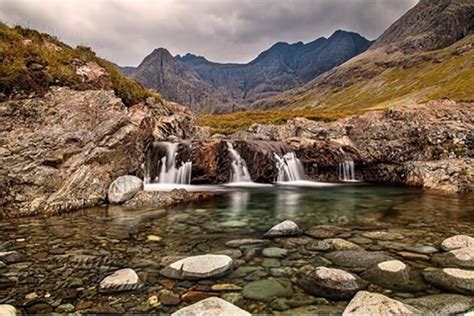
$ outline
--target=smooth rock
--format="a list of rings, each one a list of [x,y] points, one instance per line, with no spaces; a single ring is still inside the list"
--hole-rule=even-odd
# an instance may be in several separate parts
[[[413,246],[409,246],[405,248],[406,251],[411,252],[428,255],[431,254],[439,252],[440,251],[436,248],[431,246],[415,245]]]
[[[405,300],[404,302],[416,308],[421,311],[423,315],[450,315],[459,314],[465,312],[474,307],[474,297],[470,297],[456,294],[437,294],[418,298],[410,299]]]
[[[177,261],[164,268],[160,271],[161,274],[169,278],[178,279],[201,279],[221,276],[229,272],[233,267],[233,261],[231,257],[224,255],[207,254],[205,255],[191,256]]]
[[[426,281],[432,284],[437,287],[441,288],[445,290],[469,295],[474,295],[474,271],[470,270],[466,270],[455,268],[445,268],[440,270],[428,271],[424,272],[423,275]]]
[[[343,316],[356,315],[366,316],[367,315],[418,315],[422,312],[411,306],[390,298],[378,293],[373,293],[365,291],[359,291],[349,303],[342,314]]]
[[[301,277],[298,283],[306,292],[315,296],[328,298],[334,300],[347,300],[351,298],[359,291],[367,287],[368,283],[356,275],[339,269],[319,267]]]
[[[372,283],[391,290],[405,292],[417,292],[423,290],[425,287],[423,280],[420,274],[415,271],[412,271],[409,266],[398,260],[392,260],[379,263],[368,270],[361,276]]]
[[[446,251],[456,250],[457,249],[469,247],[474,247],[474,238],[466,235],[457,235],[448,238],[442,241],[441,248]]]
[[[0,315],[5,316],[15,316],[18,314],[19,314],[17,310],[14,306],[7,304],[0,304]]]
[[[275,247],[267,247],[269,248],[264,248],[262,252],[263,256],[271,258],[283,258],[287,256],[289,251],[283,248]]]
[[[109,202],[114,203],[121,203],[129,200],[133,198],[143,187],[143,183],[141,179],[135,176],[125,175],[126,176],[121,176],[114,180],[109,187],[108,192],[108,198]]]
[[[331,252],[325,255],[325,257],[332,261],[335,265],[339,266],[353,269],[364,270],[369,268],[381,262],[387,261],[395,259],[384,252],[372,252],[361,250],[348,250],[344,251],[339,251]]]
[[[160,291],[159,296],[159,300],[163,305],[168,306],[173,306],[178,305],[181,301],[180,296],[177,294],[169,290],[165,289],[164,289]]]
[[[106,277],[100,282],[99,287],[99,292],[114,292],[132,290],[137,289],[140,285],[140,280],[138,276],[134,270],[129,268],[121,269]]]
[[[386,241],[390,241],[404,239],[404,236],[400,234],[396,233],[381,231],[374,231],[372,232],[367,232],[362,234],[362,236],[368,238],[373,239]]]
[[[268,244],[269,242],[268,240],[258,239],[238,239],[234,240],[226,241],[225,246],[232,248],[238,248],[244,246],[256,246]]]
[[[148,235],[147,238],[148,241],[154,242],[158,242],[162,240],[162,237],[154,235]]]
[[[432,256],[432,262],[442,267],[458,267],[463,268],[474,269],[474,247],[465,247],[467,248],[462,248],[450,251],[446,253],[436,254]]]
[[[251,282],[245,285],[242,293],[245,298],[257,300],[267,302],[269,302],[275,298],[283,298],[281,297],[290,298],[293,294],[292,284],[290,280],[286,279],[264,279]]]
[[[7,264],[17,263],[20,262],[25,261],[25,257],[21,254],[16,251],[8,251],[6,252],[0,252],[0,261],[1,261]]]
[[[222,299],[215,297],[211,297],[200,301],[196,303],[181,309],[172,314],[172,316],[217,316],[221,315],[244,316],[251,316],[251,314],[240,308]]]
[[[411,260],[416,260],[429,261],[430,259],[430,257],[428,255],[417,253],[405,251],[401,251],[396,253],[406,259]]]
[[[216,291],[239,291],[243,289],[239,286],[234,284],[225,283],[227,284],[216,284],[212,285],[211,290]]]
[[[294,236],[300,234],[300,231],[298,225],[292,221],[288,220],[285,221],[280,223],[274,226],[269,230],[266,232],[264,236],[269,238],[278,237]]]
[[[334,238],[330,239],[326,239],[319,241],[315,248],[314,246],[310,247],[308,248],[312,250],[323,251],[332,251],[353,250],[362,250],[362,248],[358,245],[340,238]]]

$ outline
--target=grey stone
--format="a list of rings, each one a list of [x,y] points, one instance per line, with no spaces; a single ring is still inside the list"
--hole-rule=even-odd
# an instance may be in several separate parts
[[[351,298],[359,291],[367,287],[368,283],[356,275],[343,270],[323,267],[319,267],[301,277],[298,283],[304,290],[310,294],[335,300],[347,300]]]
[[[335,265],[339,266],[353,269],[364,270],[369,268],[381,262],[395,259],[384,252],[372,252],[361,250],[348,250],[346,251],[339,251],[331,252],[325,255],[328,259],[332,261]]]
[[[251,282],[244,286],[242,293],[244,297],[248,299],[252,299],[267,302],[269,302],[275,298],[280,298],[284,297],[287,298],[293,296],[293,291],[291,281],[287,279],[264,279]]]
[[[133,290],[139,288],[141,284],[138,276],[134,270],[129,268],[121,269],[106,277],[100,282],[99,287],[99,292],[117,292],[122,291]]]
[[[432,262],[442,267],[458,267],[463,268],[474,269],[474,247],[467,247],[453,250],[446,253],[436,254],[432,256]]]
[[[413,245],[415,246],[409,246],[404,249],[407,250],[407,251],[421,254],[427,254],[425,255],[436,253],[440,251],[436,248],[431,246],[417,245]]]
[[[270,247],[268,248],[264,248],[262,252],[263,256],[271,258],[282,258],[287,256],[289,251],[283,248],[274,247]]]
[[[466,270],[455,268],[445,268],[431,271],[427,271],[423,273],[423,275],[426,281],[436,286],[445,290],[470,295],[474,295],[474,271],[470,270]]]
[[[342,314],[343,316],[358,315],[418,315],[422,313],[412,306],[403,303],[380,294],[363,291],[359,291],[349,303]]]
[[[465,312],[474,307],[474,297],[470,297],[456,294],[437,294],[418,298],[410,299],[405,300],[404,302],[416,308],[421,311],[423,315],[448,315],[457,314]]]
[[[264,245],[269,243],[269,241],[268,240],[258,239],[238,239],[234,240],[231,240],[226,242],[225,244],[227,247],[234,248],[238,248],[244,246],[251,246]]]
[[[417,292],[424,289],[425,285],[421,276],[418,272],[412,271],[410,267],[398,260],[392,260],[379,263],[368,270],[361,276],[365,279],[368,280],[372,283],[391,290],[405,292]]]
[[[168,278],[179,279],[201,279],[221,276],[231,271],[233,267],[233,261],[231,257],[224,255],[207,254],[205,255],[191,256],[177,261],[169,265],[161,270],[160,273]]]
[[[16,251],[7,251],[5,252],[0,252],[0,261],[2,261],[7,264],[17,263],[20,262],[25,261],[25,257],[23,255]]]
[[[264,236],[270,238],[277,237],[294,236],[300,234],[300,231],[298,225],[292,221],[288,220],[285,221],[280,223],[274,226],[269,230],[266,232]]]
[[[135,176],[127,175],[119,177],[114,181],[113,181],[109,187],[108,192],[108,198],[109,202],[114,203],[121,203],[129,200],[133,198],[143,187],[143,183],[141,179]]]
[[[181,309],[170,315],[173,316],[187,316],[210,315],[222,315],[245,316],[251,316],[251,314],[240,308],[222,299],[215,297],[211,297],[200,301],[196,303]]]

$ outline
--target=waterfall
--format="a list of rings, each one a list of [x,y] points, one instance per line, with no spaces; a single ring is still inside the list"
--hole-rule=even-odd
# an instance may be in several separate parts
[[[274,155],[277,160],[278,175],[277,182],[299,181],[304,179],[304,172],[303,167],[300,161],[294,152],[290,152],[281,157],[275,153]]]
[[[355,172],[354,163],[352,160],[348,160],[340,163],[338,168],[339,170],[339,179],[342,181],[355,181]]]
[[[164,142],[160,144],[163,144],[166,149],[166,154],[160,159],[159,163],[161,167],[160,168],[159,176],[154,179],[154,183],[167,184],[191,184],[192,161],[188,161],[183,163],[178,168],[176,165],[176,159],[178,147],[178,143],[170,143]]]
[[[248,170],[247,165],[245,161],[240,155],[233,147],[233,146],[230,142],[226,142],[227,144],[227,148],[232,160],[231,166],[232,168],[231,183],[252,182],[249,171]]]

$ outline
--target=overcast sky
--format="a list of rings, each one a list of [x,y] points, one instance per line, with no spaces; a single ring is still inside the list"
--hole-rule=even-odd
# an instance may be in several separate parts
[[[9,24],[18,24],[43,31],[57,36],[64,41],[72,45],[83,44],[91,47],[101,56],[121,65],[136,65],[156,47],[165,47],[174,55],[189,52],[204,56],[210,60],[222,62],[247,62],[256,57],[258,53],[279,41],[294,42],[300,41],[307,42],[322,36],[328,37],[337,29],[355,31],[370,39],[375,39],[392,23],[409,9],[416,4],[417,0],[127,0],[0,0],[0,19]]]

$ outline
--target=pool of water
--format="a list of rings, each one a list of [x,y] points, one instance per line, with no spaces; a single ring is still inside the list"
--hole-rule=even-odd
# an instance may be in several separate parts
[[[213,292],[210,287],[216,283],[232,283],[242,287],[254,280],[273,276],[274,268],[293,268],[286,277],[294,282],[298,268],[314,263],[316,257],[325,256],[321,252],[309,250],[297,242],[291,243],[292,238],[273,240],[272,245],[289,249],[290,255],[284,260],[273,260],[270,265],[259,251],[248,254],[247,250],[236,260],[238,265],[260,268],[255,276],[231,274],[215,280],[191,281],[172,281],[161,276],[159,272],[165,257],[212,253],[229,249],[224,245],[228,240],[243,238],[261,238],[267,229],[284,220],[293,220],[304,230],[316,225],[324,224],[348,227],[350,231],[345,238],[355,240],[367,231],[379,230],[402,234],[404,239],[395,243],[374,240],[361,246],[368,250],[383,250],[416,268],[422,269],[430,265],[429,261],[400,257],[399,253],[403,245],[429,245],[437,247],[444,238],[458,234],[474,235],[474,198],[473,194],[459,195],[446,195],[405,187],[376,186],[359,184],[331,187],[301,187],[281,186],[254,188],[228,188],[217,193],[214,198],[199,203],[179,206],[166,210],[125,210],[121,207],[95,208],[51,218],[29,218],[0,221],[0,251],[18,251],[24,258],[19,262],[0,267],[0,304],[9,303],[26,312],[51,312],[67,304],[71,311],[108,312],[172,312],[188,304],[201,295],[218,295],[252,312],[273,312],[276,307],[270,303],[247,300],[238,292]],[[144,282],[140,290],[108,295],[98,293],[97,287],[101,279],[119,268],[133,268]],[[159,295],[166,287],[183,298],[176,306],[152,306],[147,302],[150,296]],[[434,288],[428,288],[427,292],[404,295],[408,297],[441,292]],[[335,308],[343,308],[348,302],[323,302]],[[295,295],[306,295],[298,286],[294,285]],[[162,237],[160,241],[149,240],[150,235]]]

